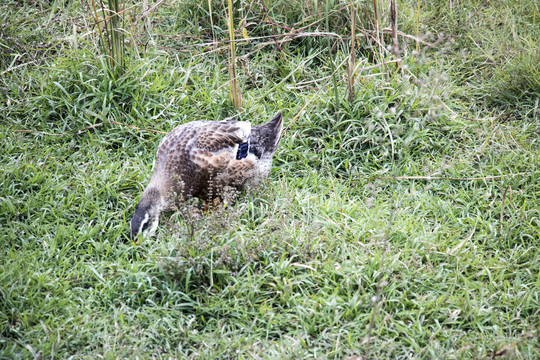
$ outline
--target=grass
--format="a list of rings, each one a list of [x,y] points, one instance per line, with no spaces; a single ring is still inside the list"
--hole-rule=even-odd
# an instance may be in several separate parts
[[[390,42],[389,1],[377,1],[379,29],[386,46],[376,44],[372,2],[357,2],[354,99],[349,102],[350,1],[278,1],[234,2],[238,91],[242,94],[242,112],[232,105],[229,80],[227,6],[218,1],[211,2],[212,19],[207,1],[164,2],[143,17],[141,3],[124,15],[133,20],[126,35],[137,47],[126,46],[123,73],[112,79],[90,8],[81,2],[23,3],[9,0],[0,5],[0,141],[3,145],[0,159],[0,358],[336,358],[343,359],[390,358],[455,359],[488,358],[534,359],[540,357],[540,270],[539,69],[535,51],[540,33],[538,5],[533,1],[482,2],[398,1],[398,29],[433,46],[400,36],[402,63],[397,71],[392,52],[383,50]],[[236,118],[263,123],[279,110],[284,111],[286,127],[271,176],[261,189],[241,196],[236,204],[194,219],[177,212],[163,215],[158,236],[135,245],[129,241],[129,219],[151,173],[156,148],[164,133],[186,120]],[[281,35],[301,28],[311,36],[285,38]]]

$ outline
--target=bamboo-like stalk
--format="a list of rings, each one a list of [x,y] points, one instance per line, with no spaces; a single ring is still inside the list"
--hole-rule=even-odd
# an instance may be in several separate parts
[[[107,57],[107,61],[109,64],[109,69],[112,75],[114,64],[112,57],[112,43],[110,29],[109,29],[111,18],[114,16],[109,16],[109,13],[106,9],[103,0],[100,0],[101,9],[102,11],[103,19],[107,19],[107,21],[104,21],[104,25],[103,29],[107,32],[105,34],[106,43],[102,41],[102,45],[104,52]]]
[[[122,29],[123,25],[123,20],[120,19],[120,14],[124,12],[122,8],[125,3],[121,3],[121,0],[108,0],[108,4],[106,8],[103,0],[99,1],[103,15],[103,19],[99,19],[97,12],[95,0],[89,0],[89,3],[91,3],[96,24],[101,41],[103,51],[107,57],[107,62],[109,66],[110,75],[115,78],[123,72],[124,58],[124,33]],[[104,22],[104,26],[102,30],[101,23]],[[107,32],[104,34],[104,29]]]
[[[119,13],[121,10],[121,5],[119,0],[109,0],[109,8],[114,13],[109,22],[111,49],[111,59],[112,71],[115,77],[122,71],[124,63],[124,45],[123,47],[124,40],[124,36],[122,31],[120,30],[122,25]]]
[[[230,41],[229,71],[229,76],[231,87],[231,93],[233,104],[237,109],[241,110],[241,100],[240,95],[238,91],[237,84],[236,72],[235,45],[234,24],[233,17],[233,5],[232,0],[228,0],[228,13],[229,17],[228,21]]]

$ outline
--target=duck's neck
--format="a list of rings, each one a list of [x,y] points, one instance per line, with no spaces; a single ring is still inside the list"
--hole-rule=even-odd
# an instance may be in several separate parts
[[[142,197],[141,198],[141,202],[143,202],[156,207],[158,208],[162,208],[164,204],[164,199],[162,194],[158,187],[148,186],[143,193]]]

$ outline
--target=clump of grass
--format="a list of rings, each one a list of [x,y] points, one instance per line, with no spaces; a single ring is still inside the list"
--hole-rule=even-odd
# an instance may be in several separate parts
[[[92,0],[91,3],[95,22],[101,42],[101,46],[104,53],[108,58],[109,68],[111,76],[115,79],[124,72],[124,58],[125,30],[121,29],[126,26],[124,19],[123,12],[126,4],[118,0],[111,0],[107,2],[107,7],[102,0],[97,5],[95,0]],[[98,15],[98,9],[102,10],[102,19]]]
[[[232,276],[242,268],[253,261],[255,257],[255,249],[241,251],[234,242],[230,242],[233,229],[239,226],[238,221],[246,206],[234,206],[220,205],[213,207],[211,214],[206,210],[201,209],[197,202],[191,201],[181,204],[179,209],[166,225],[167,237],[178,238],[178,245],[172,253],[161,260],[162,266],[168,275],[192,288],[197,289],[201,287],[212,288],[215,282],[220,287],[225,284],[228,276]],[[179,215],[182,221],[178,220]]]
[[[510,60],[504,65],[496,70],[494,74],[495,78],[492,82],[493,87],[493,91],[488,94],[493,103],[497,104],[503,107],[511,107],[526,102],[532,105],[540,96],[540,51],[538,50],[521,54]]]
[[[491,112],[495,104],[497,113],[502,114],[515,110],[522,106],[531,107],[538,95],[538,64],[537,39],[540,35],[540,27],[537,20],[540,9],[534,1],[512,1],[489,4],[475,4],[472,15],[469,8],[457,3],[443,3],[430,7],[420,7],[418,12],[430,26],[422,25],[430,38],[424,39],[441,46],[425,53],[431,62],[431,54],[441,60],[454,75],[455,79],[465,86],[464,102]],[[444,54],[456,54],[452,58]],[[405,23],[406,31],[410,24]]]

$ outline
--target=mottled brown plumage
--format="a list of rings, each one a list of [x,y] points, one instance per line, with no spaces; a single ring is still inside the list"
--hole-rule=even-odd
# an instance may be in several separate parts
[[[165,136],[159,146],[153,174],[130,223],[132,238],[142,232],[153,233],[157,227],[159,214],[163,210],[171,207],[173,198],[187,199],[195,197],[205,200],[211,200],[222,195],[225,188],[241,190],[257,184],[269,174],[273,157],[280,139],[283,122],[281,113],[279,113],[267,124],[251,127],[250,122],[232,121],[195,121],[178,126]],[[238,159],[240,145],[247,149],[246,157]]]

